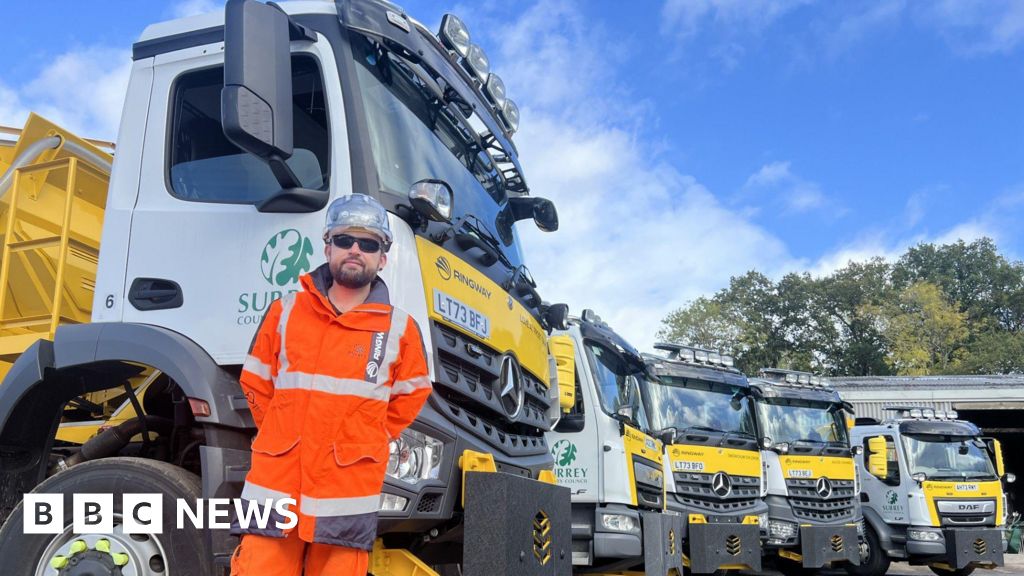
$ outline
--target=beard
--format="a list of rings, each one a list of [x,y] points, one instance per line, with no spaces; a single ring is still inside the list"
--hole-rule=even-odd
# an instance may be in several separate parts
[[[368,285],[376,277],[376,271],[369,268],[365,262],[357,262],[361,267],[346,267],[345,264],[354,261],[344,261],[331,269],[333,280],[340,285],[349,289],[359,289]]]

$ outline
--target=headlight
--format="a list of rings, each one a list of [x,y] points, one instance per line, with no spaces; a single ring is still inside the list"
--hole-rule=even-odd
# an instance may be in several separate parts
[[[633,464],[636,481],[648,485],[654,486],[660,489],[663,485],[664,475],[662,470],[637,462]]]
[[[404,497],[385,493],[382,494],[380,510],[383,511],[404,511],[408,503],[408,499]]]
[[[410,484],[415,484],[422,480],[438,478],[443,445],[439,440],[416,431],[405,429],[399,438],[392,440],[389,444],[389,457],[386,472],[388,476]]]
[[[633,517],[627,515],[617,514],[602,514],[602,525],[605,529],[620,532],[633,532],[636,528],[636,522]]]
[[[797,525],[791,522],[773,520],[769,520],[769,536],[771,539],[779,541],[778,544],[795,537],[797,533]]]
[[[759,529],[763,531],[768,531],[769,527],[768,513],[765,512],[758,515],[758,521]]]
[[[936,542],[942,540],[942,535],[938,532],[927,530],[909,529],[907,533],[910,540]]]

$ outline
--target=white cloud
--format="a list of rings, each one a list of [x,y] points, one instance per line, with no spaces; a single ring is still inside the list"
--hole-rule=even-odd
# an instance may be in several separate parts
[[[781,240],[722,203],[696,179],[652,154],[658,145],[635,137],[656,121],[642,111],[624,119],[607,111],[637,108],[634,98],[620,92],[601,61],[611,40],[584,26],[570,2],[542,3],[533,6],[498,36],[503,39],[495,59],[513,98],[518,98],[524,113],[521,131],[515,138],[532,194],[553,199],[561,216],[560,229],[551,235],[540,232],[527,221],[520,224],[528,263],[546,300],[568,302],[575,314],[587,307],[595,309],[609,324],[642,350],[650,348],[661,321],[670,311],[703,294],[709,294],[728,284],[729,277],[756,268],[775,275],[795,264]]]
[[[749,176],[745,186],[771,186],[792,178],[790,171],[790,162],[786,161],[775,161],[763,166],[755,173]]]
[[[884,0],[880,2],[871,2],[863,9],[851,11],[843,16],[836,27],[828,32],[825,40],[829,56],[834,58],[845,52],[855,45],[863,41],[865,37],[881,27],[898,21],[906,6],[906,0]]]
[[[224,2],[213,0],[186,0],[175,5],[172,9],[171,13],[174,18],[180,18],[222,10],[224,9]]]
[[[828,206],[829,202],[817,183],[805,180],[791,171],[791,163],[787,161],[776,161],[762,166],[757,172],[749,176],[744,186],[745,198],[749,198],[767,193],[774,193],[781,202],[785,210],[794,213],[801,213]],[[834,211],[840,215],[844,210],[838,209]]]
[[[919,15],[924,23],[935,27],[938,31],[955,50],[968,54],[1009,53],[1019,46],[1024,39],[1024,3],[1017,0],[940,0],[920,3]]]
[[[692,58],[686,59],[682,55],[700,47],[706,48],[708,59],[716,64],[719,71],[731,72],[737,68],[748,51],[748,45],[758,42],[762,32],[774,24],[778,20],[801,6],[815,2],[815,0],[665,0],[660,13],[661,17],[660,32],[677,42],[674,57],[681,62],[693,62]]]
[[[24,123],[29,111],[35,112],[83,137],[113,140],[116,136],[131,65],[129,50],[94,46],[67,52],[58,56],[36,76],[20,87],[0,86],[0,124],[20,126]]]
[[[757,33],[768,27],[776,20],[791,11],[815,0],[667,0],[662,9],[662,31],[680,36],[692,36],[699,32],[700,25],[708,24],[717,25],[730,30],[753,32]]]

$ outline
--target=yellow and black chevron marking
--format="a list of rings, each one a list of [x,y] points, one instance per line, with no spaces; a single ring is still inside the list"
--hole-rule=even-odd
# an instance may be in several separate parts
[[[833,535],[830,541],[831,547],[834,552],[842,552],[844,549],[844,538],[840,535]]]
[[[550,560],[552,556],[551,522],[547,514],[542,510],[536,514],[533,523],[533,553],[535,557],[541,565],[546,565]]]
[[[987,544],[985,540],[981,538],[979,538],[974,541],[973,547],[977,555],[982,555],[986,554],[987,550]]]
[[[737,556],[741,553],[742,549],[742,543],[741,538],[737,535],[729,535],[726,539],[726,552],[733,556]]]
[[[674,529],[670,529],[668,536],[668,547],[670,556],[674,556],[677,554],[676,541],[676,537]]]

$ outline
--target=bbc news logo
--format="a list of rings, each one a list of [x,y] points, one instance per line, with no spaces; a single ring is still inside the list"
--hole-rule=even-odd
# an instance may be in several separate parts
[[[177,499],[174,512],[178,531],[187,527],[217,529],[229,529],[232,510],[240,524],[265,530],[269,527],[284,530],[292,528],[297,524],[298,516],[292,509],[295,505],[295,499],[286,499],[257,501],[225,498],[199,499],[192,503],[183,499]],[[110,534],[114,532],[114,494],[77,493],[72,495],[72,533],[77,534]],[[126,534],[162,534],[164,522],[164,497],[160,494],[123,494],[122,499],[120,528]],[[61,534],[66,530],[63,494],[30,493],[24,495],[23,533],[28,534]]]

